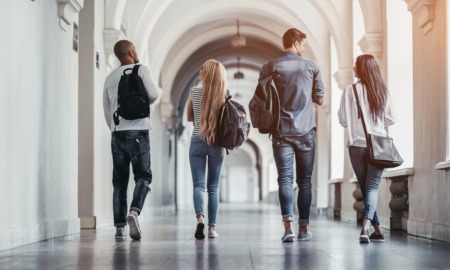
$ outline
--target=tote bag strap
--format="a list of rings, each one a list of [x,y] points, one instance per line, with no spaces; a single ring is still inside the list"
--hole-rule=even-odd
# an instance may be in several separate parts
[[[356,84],[352,84],[353,90],[357,105],[358,111],[358,118],[360,118],[362,123],[366,138],[366,142],[367,144],[368,134],[366,127],[364,118],[360,104],[360,103],[356,89]]]

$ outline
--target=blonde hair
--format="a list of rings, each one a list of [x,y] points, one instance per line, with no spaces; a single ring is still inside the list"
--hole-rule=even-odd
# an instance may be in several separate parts
[[[226,94],[227,84],[227,80],[225,68],[218,60],[210,59],[203,64],[203,68],[205,73],[204,79],[202,84],[203,94],[201,107],[200,130],[200,134],[209,146],[210,145],[214,144],[216,135],[217,115],[219,110],[224,103]]]

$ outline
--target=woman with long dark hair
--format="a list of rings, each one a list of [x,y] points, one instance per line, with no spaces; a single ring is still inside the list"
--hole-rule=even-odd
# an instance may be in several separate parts
[[[361,120],[358,114],[358,110],[356,100],[353,89],[353,85],[348,85],[342,93],[340,108],[338,114],[340,123],[348,132],[348,146],[351,163],[363,195],[364,204],[363,221],[363,227],[361,231],[359,241],[362,243],[370,243],[370,241],[384,241],[384,237],[382,233],[377,214],[378,191],[380,182],[382,178],[383,170],[367,163],[367,150],[366,139]],[[394,124],[395,120],[392,113],[390,95],[381,74],[380,69],[375,59],[372,55],[365,54],[357,57],[354,69],[355,76],[358,80],[355,85],[357,94],[359,98],[362,112],[366,124],[367,132],[373,134],[383,136],[387,135],[386,127]],[[369,235],[369,227],[371,223],[374,227],[374,232]]]
[[[193,192],[194,208],[196,213],[197,223],[195,234],[195,239],[204,239],[204,220],[205,216],[204,209],[204,194],[206,185],[208,196],[208,238],[215,238],[219,236],[215,230],[217,213],[219,200],[218,195],[219,183],[224,157],[224,149],[214,145],[218,111],[225,102],[227,83],[227,76],[224,66],[217,60],[210,59],[204,63],[199,72],[199,77],[202,83],[202,88],[195,87],[191,89],[188,102],[187,111],[187,120],[194,122],[194,130],[192,135],[189,153],[189,158],[193,183]],[[205,180],[206,168],[207,172],[206,183]]]

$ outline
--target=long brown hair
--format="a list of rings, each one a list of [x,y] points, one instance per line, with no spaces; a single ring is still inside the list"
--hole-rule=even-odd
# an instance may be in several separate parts
[[[205,72],[205,76],[202,83],[203,97],[201,107],[200,130],[200,134],[205,140],[208,145],[214,144],[215,140],[217,121],[217,115],[220,108],[224,103],[226,94],[227,84],[227,78],[225,68],[218,60],[210,59],[203,64],[203,68]]]
[[[382,77],[379,66],[373,56],[368,54],[364,54],[357,57],[355,67],[356,65],[356,74],[362,84],[366,90],[368,102],[372,118],[376,123],[378,118],[383,118],[386,105],[387,102],[388,90]]]

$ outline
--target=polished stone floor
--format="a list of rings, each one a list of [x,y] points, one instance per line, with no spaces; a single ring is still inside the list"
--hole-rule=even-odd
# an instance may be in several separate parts
[[[176,215],[163,215],[146,218],[146,222],[142,223],[143,237],[141,241],[134,241],[130,239],[118,241],[114,239],[114,227],[92,230],[84,230],[79,234],[44,241],[0,252],[0,269],[184,269],[230,269],[234,270],[247,269],[334,269],[450,269],[450,244],[411,236],[401,232],[385,231],[386,243],[362,244],[358,243],[359,229],[353,222],[342,222],[331,220],[323,216],[314,216],[311,221],[311,228],[314,235],[311,241],[304,242],[282,243],[280,240],[283,230],[278,208],[270,205],[252,204],[240,204],[228,205],[222,204],[219,212],[217,230],[221,236],[216,239],[195,240],[193,236],[194,232],[195,220],[191,211],[182,211]]]

